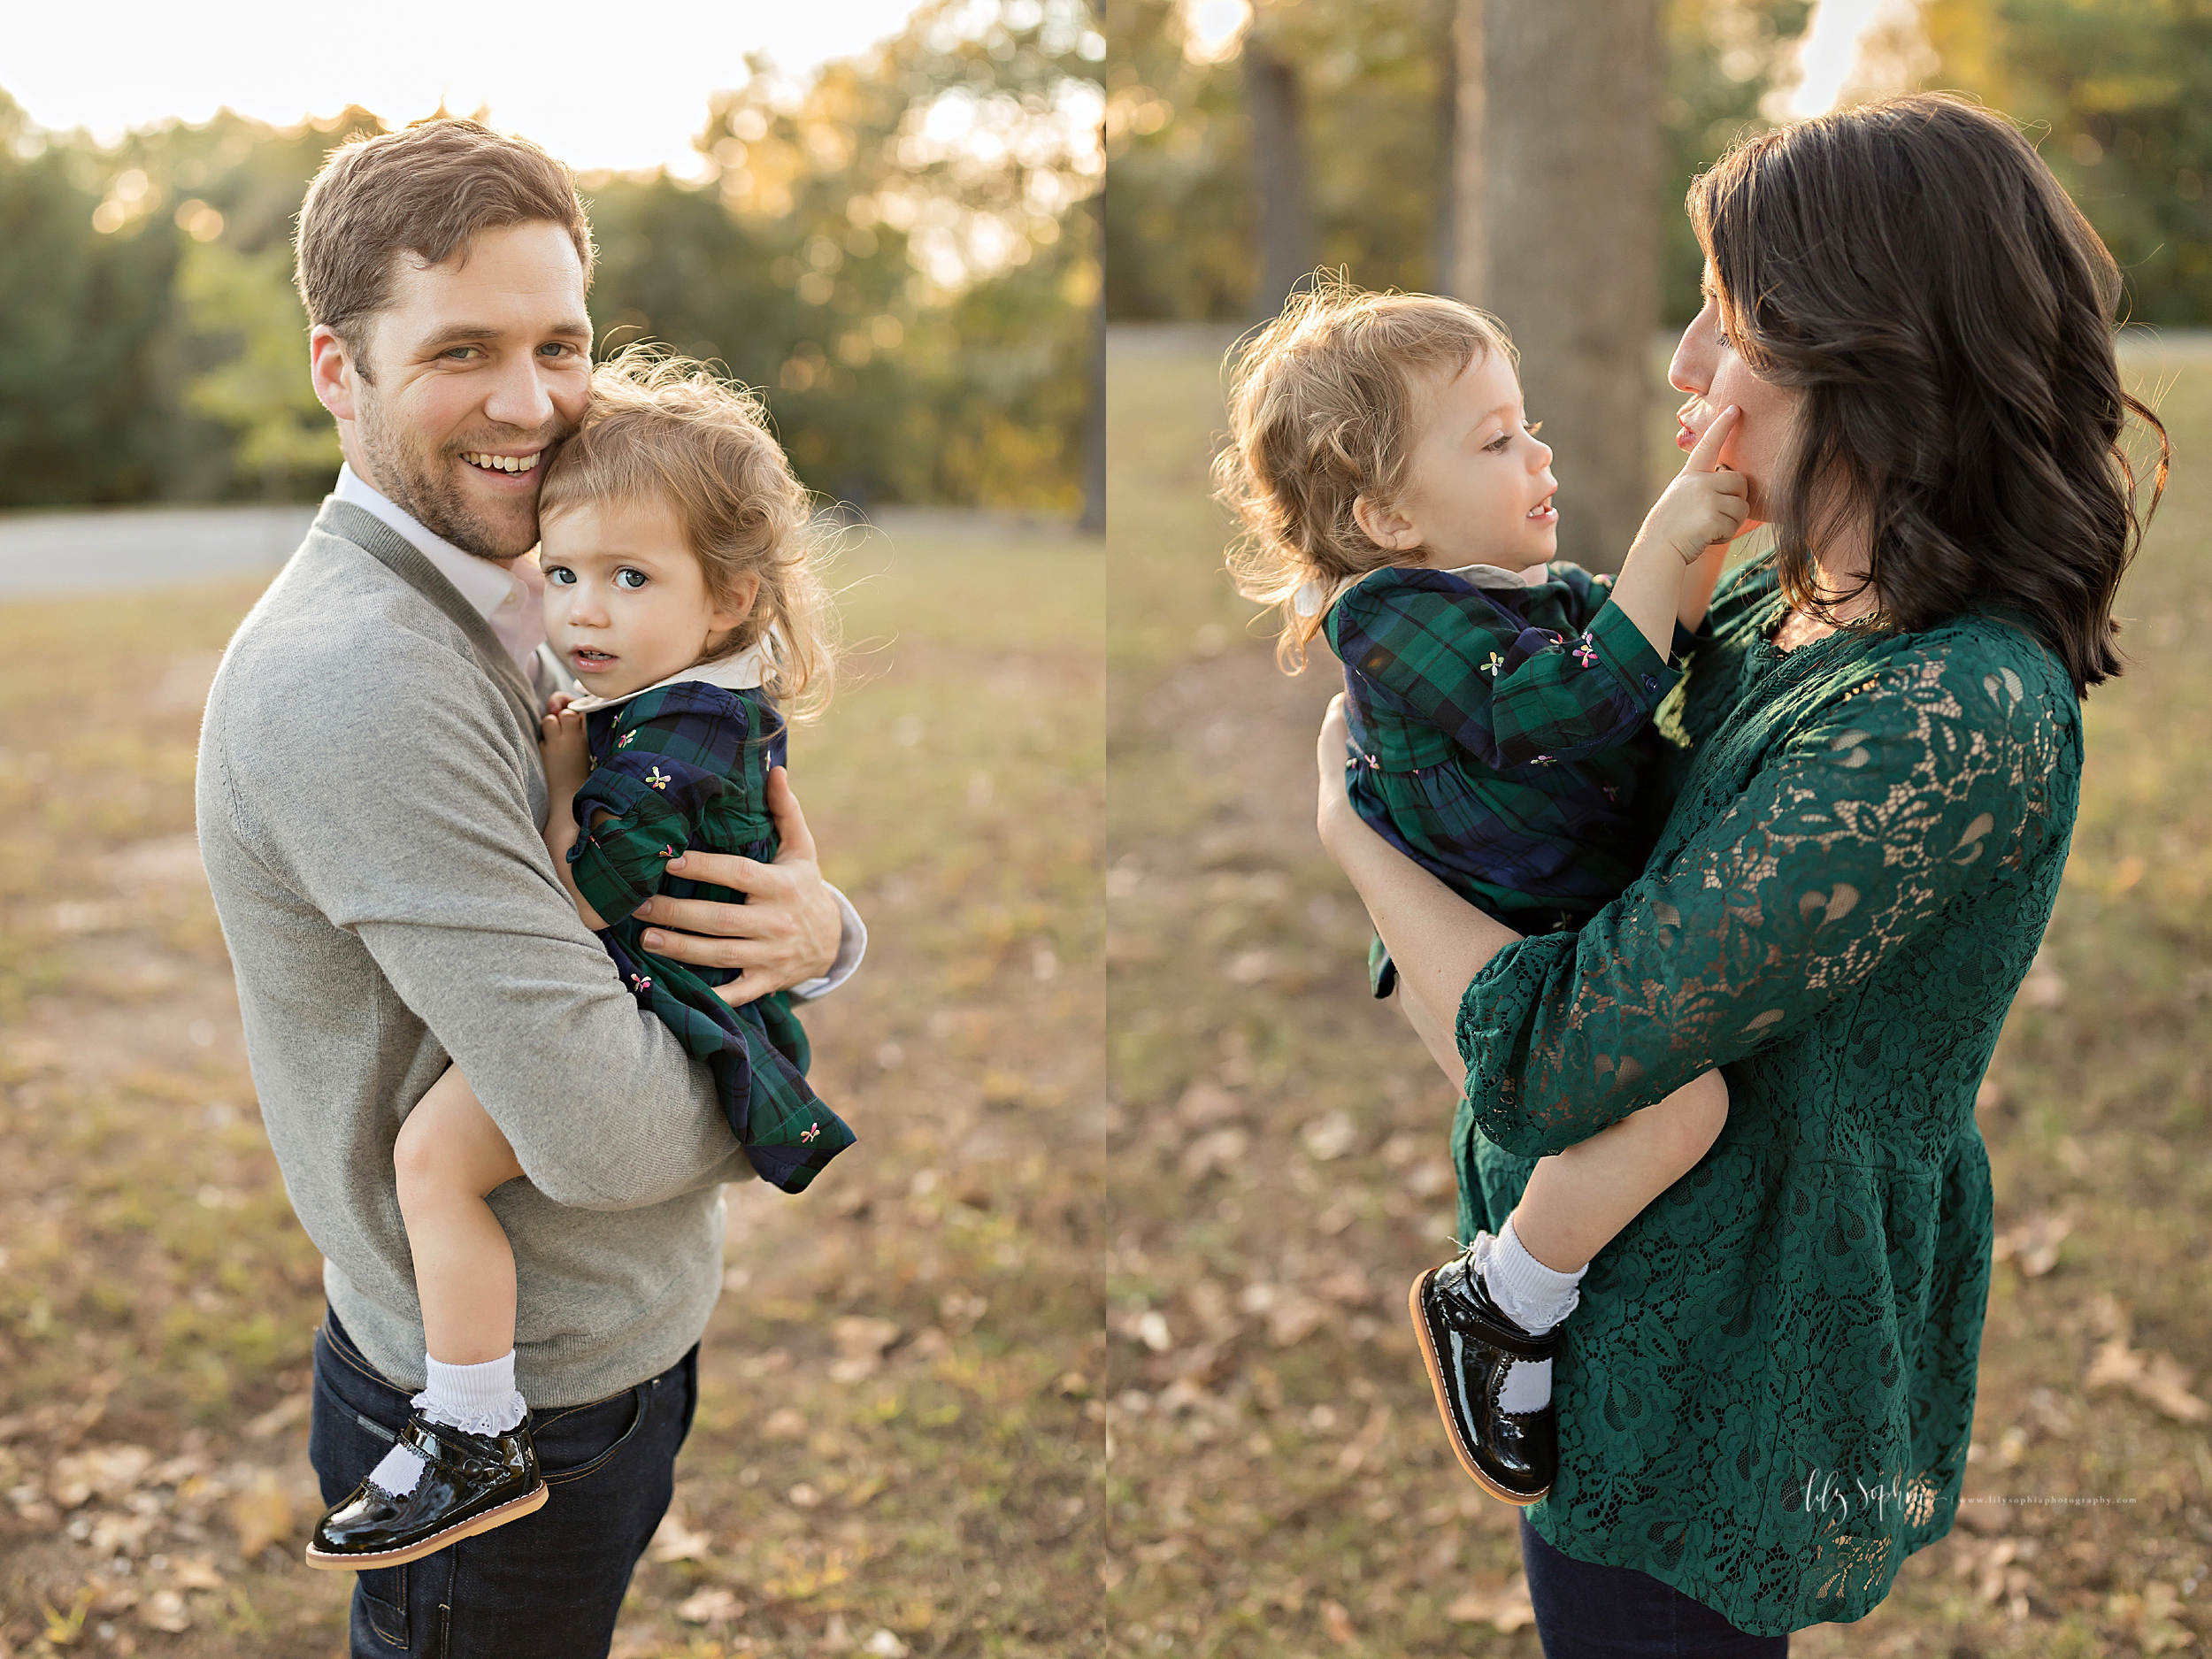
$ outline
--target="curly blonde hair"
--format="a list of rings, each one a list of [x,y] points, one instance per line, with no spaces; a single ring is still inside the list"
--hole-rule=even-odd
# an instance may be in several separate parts
[[[700,563],[710,596],[719,604],[733,598],[747,574],[760,579],[757,597],[741,623],[708,645],[706,662],[763,643],[764,687],[793,718],[810,718],[828,703],[836,662],[835,618],[821,573],[828,549],[813,530],[812,500],[767,426],[765,410],[755,393],[723,380],[703,362],[634,345],[593,368],[591,402],[580,427],[563,444],[541,488],[540,518],[550,518],[587,501],[665,504],[673,511],[688,549]]]
[[[1326,277],[1291,298],[1279,316],[1233,349],[1227,363],[1230,434],[1211,465],[1217,498],[1234,514],[1242,530],[1226,559],[1240,595],[1281,610],[1277,659],[1293,674],[1305,667],[1307,645],[1322,626],[1326,604],[1302,608],[1297,595],[1310,582],[1328,590],[1401,557],[1372,542],[1356,522],[1353,503],[1364,494],[1377,505],[1391,505],[1402,487],[1415,434],[1414,374],[1440,367],[1454,375],[1495,350],[1517,365],[1517,356],[1502,323],[1471,306],[1442,296],[1369,292]]]

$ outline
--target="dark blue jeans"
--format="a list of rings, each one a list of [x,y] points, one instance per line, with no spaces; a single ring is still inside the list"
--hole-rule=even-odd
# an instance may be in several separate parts
[[[550,1497],[536,1513],[409,1564],[358,1573],[351,1612],[350,1654],[356,1659],[605,1659],[631,1573],[672,1500],[673,1463],[696,1407],[696,1347],[676,1366],[622,1393],[588,1405],[547,1410],[535,1418],[534,1439]],[[412,1414],[408,1394],[383,1379],[354,1346],[328,1310],[317,1340],[310,1453],[326,1504],[342,1502],[380,1460]]]
[[[1712,1609],[1636,1570],[1580,1562],[1555,1549],[1536,1532],[1524,1513],[1519,1521],[1524,1563],[1545,1659],[1786,1659],[1789,1638],[1754,1636],[1740,1631]]]

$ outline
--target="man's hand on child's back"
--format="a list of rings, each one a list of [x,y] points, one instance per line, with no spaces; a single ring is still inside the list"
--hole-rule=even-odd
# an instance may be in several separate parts
[[[741,977],[717,990],[729,1005],[738,1006],[826,974],[835,961],[841,935],[842,912],[818,870],[815,843],[782,767],[770,773],[767,799],[780,840],[778,858],[770,865],[737,856],[691,851],[670,862],[668,871],[695,881],[733,888],[749,895],[742,905],[656,896],[634,911],[638,918],[656,925],[642,938],[648,951],[695,965],[741,969]]]

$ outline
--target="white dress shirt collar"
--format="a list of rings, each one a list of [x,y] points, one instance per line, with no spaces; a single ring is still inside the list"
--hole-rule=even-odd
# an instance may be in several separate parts
[[[515,663],[526,670],[544,635],[541,601],[543,580],[534,560],[525,556],[503,565],[470,553],[434,534],[350,470],[349,465],[342,465],[332,495],[373,514],[423,554],[488,625]]]

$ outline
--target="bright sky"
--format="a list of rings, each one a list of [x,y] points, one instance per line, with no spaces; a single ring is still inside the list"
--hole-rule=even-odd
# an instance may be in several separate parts
[[[0,84],[38,126],[53,131],[84,127],[105,140],[170,116],[202,123],[221,106],[282,127],[358,104],[395,122],[421,118],[440,104],[464,114],[488,104],[492,125],[528,136],[577,169],[692,168],[691,137],[704,125],[709,93],[744,83],[748,53],[764,52],[781,73],[804,79],[825,62],[854,55],[901,31],[917,0],[625,0],[590,6],[536,4],[518,12],[440,0],[381,0],[373,8],[315,0],[104,0],[101,3],[13,7],[0,47]]]
[[[1782,113],[1792,118],[1818,116],[1833,109],[1857,75],[1869,67],[1862,54],[1881,31],[1917,31],[1920,0],[1816,0],[1813,14],[1796,53],[1801,79],[1785,97]]]

